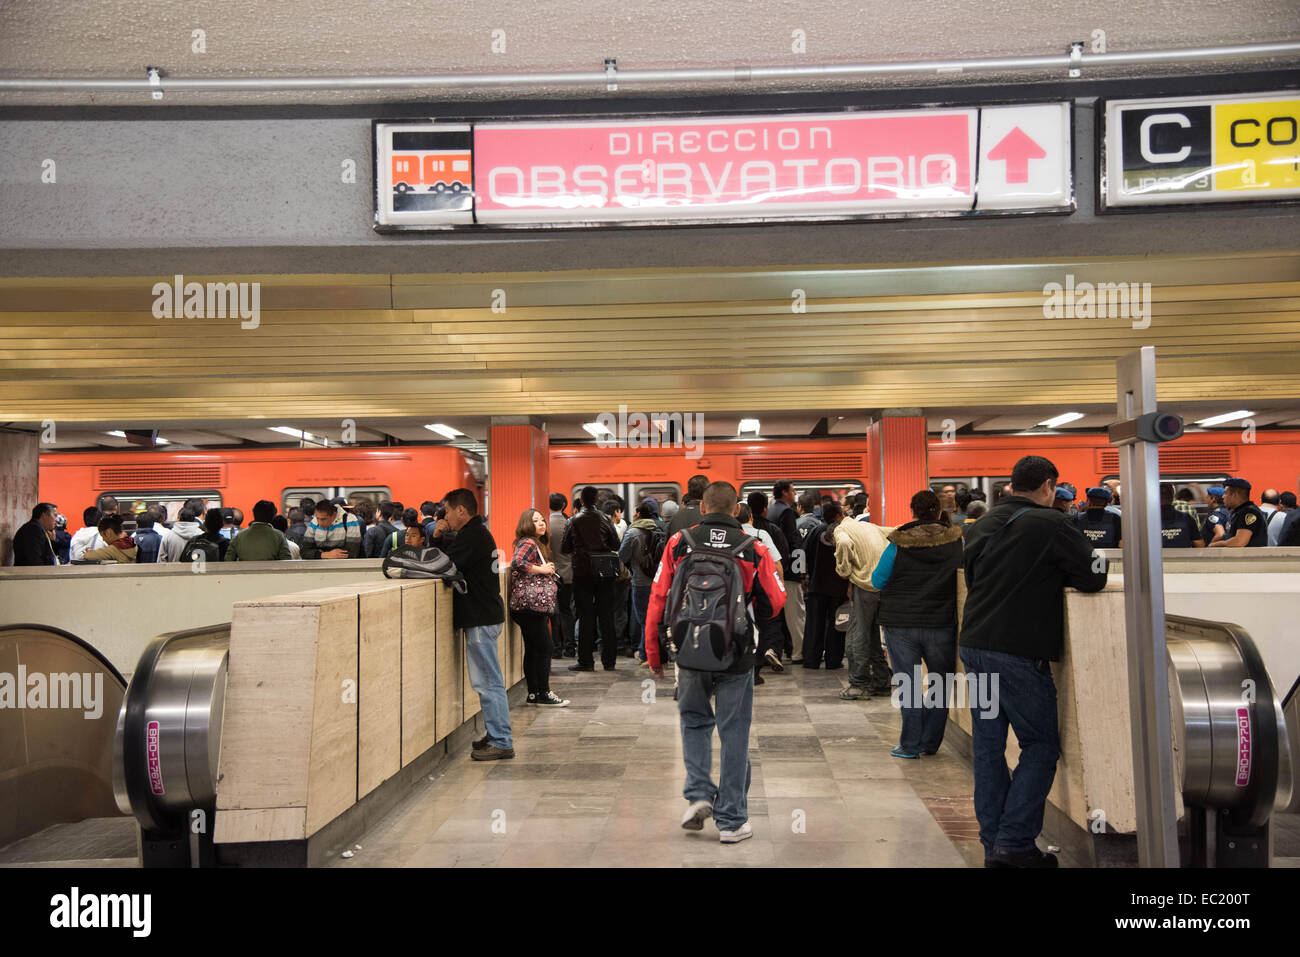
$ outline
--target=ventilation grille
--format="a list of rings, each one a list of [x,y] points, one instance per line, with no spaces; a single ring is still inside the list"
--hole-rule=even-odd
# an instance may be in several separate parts
[[[741,456],[739,460],[740,478],[785,478],[798,479],[821,478],[861,478],[866,476],[865,456],[861,454],[771,454],[759,456]]]
[[[1160,448],[1159,453],[1159,465],[1161,473],[1236,472],[1236,449],[1231,447],[1204,447],[1200,448]],[[1101,449],[1097,451],[1098,472],[1104,475],[1119,474],[1119,449]]]
[[[168,489],[213,489],[225,486],[225,467],[221,465],[171,466],[169,465],[147,466],[100,467],[96,472],[96,487],[104,491],[121,490]]]

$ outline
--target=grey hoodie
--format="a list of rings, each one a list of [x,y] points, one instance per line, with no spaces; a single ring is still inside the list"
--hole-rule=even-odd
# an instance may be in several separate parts
[[[172,535],[163,535],[160,547],[159,561],[176,562],[180,560],[186,544],[205,532],[204,528],[198,521],[176,521],[171,529]]]

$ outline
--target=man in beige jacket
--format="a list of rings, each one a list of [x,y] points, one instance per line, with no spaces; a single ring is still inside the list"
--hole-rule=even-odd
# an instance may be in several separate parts
[[[878,616],[880,592],[871,585],[871,576],[889,543],[887,536],[894,530],[862,521],[847,521],[838,523],[834,532],[836,573],[850,582],[853,614],[846,640],[850,684],[841,694],[842,699],[855,700],[864,696],[887,696],[890,692],[891,672],[883,652]]]

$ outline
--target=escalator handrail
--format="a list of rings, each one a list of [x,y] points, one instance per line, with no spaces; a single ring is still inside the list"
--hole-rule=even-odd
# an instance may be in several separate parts
[[[88,642],[74,634],[54,626],[32,623],[7,623],[0,626],[0,638],[6,630],[21,629],[47,632],[72,642],[91,654],[118,683],[121,688],[126,689],[127,681],[114,665],[101,652]]]
[[[176,815],[163,813],[150,788],[146,758],[147,705],[149,698],[147,690],[152,681],[157,664],[168,645],[177,640],[224,631],[228,635],[231,627],[229,622],[159,635],[150,641],[141,656],[124,700],[123,743],[123,780],[131,807],[142,828],[164,830],[177,824]]]
[[[1244,628],[1233,623],[1166,614],[1166,631],[1170,624],[1199,628],[1204,630],[1217,629],[1223,632],[1233,641],[1242,657],[1247,673],[1255,683],[1255,690],[1253,711],[1255,716],[1254,739],[1251,744],[1252,775],[1258,772],[1260,776],[1255,780],[1251,802],[1248,806],[1231,810],[1230,818],[1235,825],[1246,827],[1258,827],[1267,822],[1273,810],[1280,771],[1280,730],[1277,723],[1276,698],[1269,674],[1253,640]]]

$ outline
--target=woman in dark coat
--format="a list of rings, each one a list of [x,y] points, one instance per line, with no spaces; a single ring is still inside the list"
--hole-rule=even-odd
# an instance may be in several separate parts
[[[910,505],[915,520],[899,527],[888,536],[890,543],[873,573],[872,584],[882,592],[879,617],[893,672],[894,695],[902,715],[901,743],[890,752],[897,757],[911,759],[938,751],[947,722],[947,686],[955,674],[957,655],[957,572],[962,566],[962,529],[952,525],[935,492],[925,489],[913,496]],[[921,679],[922,660],[928,675]]]

